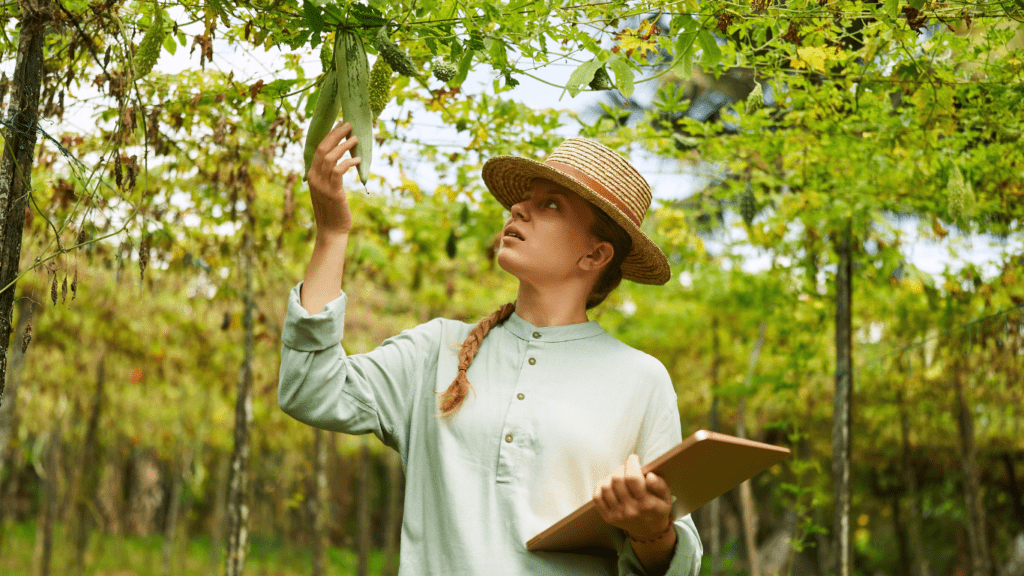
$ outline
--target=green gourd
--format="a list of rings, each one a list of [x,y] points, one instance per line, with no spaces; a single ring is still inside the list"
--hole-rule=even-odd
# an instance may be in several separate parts
[[[386,26],[380,27],[376,36],[376,43],[380,56],[391,66],[393,70],[404,76],[414,77],[419,75],[414,63],[408,55],[392,41],[388,35]]]
[[[368,89],[368,95],[373,119],[376,119],[391,99],[392,79],[393,71],[383,58],[378,57],[375,62],[370,71],[370,77]]]
[[[350,153],[352,157],[357,157],[361,159],[357,167],[360,180],[364,185],[368,182],[373,142],[373,115],[369,101],[369,66],[364,46],[359,35],[349,30],[338,30],[335,46],[335,63],[337,71],[338,96],[341,102],[343,117],[352,127],[351,135],[357,136],[358,141]]]
[[[162,10],[157,6],[152,22],[139,45],[134,58],[134,77],[138,79],[147,75],[153,67],[159,56],[166,33],[163,24]]]
[[[458,70],[455,65],[444,60],[437,60],[432,67],[432,72],[434,77],[443,82],[449,82],[457,76]]]
[[[316,149],[332,128],[339,113],[341,102],[338,93],[337,71],[332,69],[325,73],[306,136],[304,151],[304,161],[306,175],[310,170]]]

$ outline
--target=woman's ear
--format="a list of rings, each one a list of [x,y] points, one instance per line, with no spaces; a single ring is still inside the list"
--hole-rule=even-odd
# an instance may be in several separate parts
[[[588,272],[594,270],[599,270],[609,263],[610,263],[614,255],[614,247],[609,241],[597,240],[593,246],[590,252],[584,255],[580,260],[579,264],[583,270]]]

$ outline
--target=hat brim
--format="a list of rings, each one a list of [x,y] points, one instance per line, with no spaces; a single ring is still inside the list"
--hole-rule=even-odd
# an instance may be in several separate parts
[[[534,178],[544,178],[557,183],[574,192],[603,211],[624,229],[632,239],[632,250],[621,265],[622,277],[638,283],[661,285],[666,284],[672,275],[665,253],[634,223],[620,210],[603,197],[582,182],[571,176],[535,160],[513,156],[495,156],[486,161],[482,170],[482,179],[494,197],[507,209],[521,201]]]

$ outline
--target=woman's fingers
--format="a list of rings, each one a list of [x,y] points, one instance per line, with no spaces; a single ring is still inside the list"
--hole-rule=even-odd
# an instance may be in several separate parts
[[[671,502],[671,490],[664,478],[650,471],[646,476],[646,489],[662,500]]]
[[[351,134],[351,125],[342,121],[338,123],[318,145],[307,178],[311,194],[318,233],[347,233],[352,227],[352,214],[348,205],[343,183],[344,174],[351,168],[359,164],[362,159],[351,157],[350,151],[357,141]],[[350,157],[343,157],[348,152]]]
[[[596,487],[593,494],[593,499],[605,521],[624,529],[647,530],[656,523],[658,530],[664,522],[664,518],[670,516],[671,508],[671,491],[664,479],[659,475],[652,473],[643,474],[637,455],[630,455],[626,462]]]
[[[350,161],[352,159],[351,151],[357,140],[356,136],[350,136],[339,145],[325,155],[322,161],[322,169],[326,171],[334,170],[339,165],[339,161],[347,154]]]
[[[315,155],[322,158],[339,144],[343,138],[347,136],[351,131],[351,125],[341,120],[335,126],[324,138],[317,147]]]
[[[644,499],[647,495],[647,490],[644,476],[641,470],[637,455],[633,454],[627,459],[624,469],[624,481],[625,485],[633,499],[640,500]]]
[[[307,174],[307,180],[314,182],[319,180],[322,174],[326,180],[330,179],[326,174],[334,166],[328,164],[326,157],[340,146],[337,145],[351,132],[351,126],[346,123],[340,121],[324,138],[318,145],[312,159],[310,169]]]
[[[345,154],[350,152],[354,146],[358,143],[358,138],[353,135],[347,137],[338,145],[324,155],[323,160],[325,164],[332,165],[338,162]]]
[[[340,186],[344,175],[348,170],[350,168],[355,166],[360,163],[361,159],[359,156],[354,158],[349,158],[339,163],[331,169],[331,183],[336,183]]]
[[[354,136],[350,136],[351,132],[351,124],[340,122],[319,144],[313,158],[312,165],[315,169],[318,165],[322,171],[330,171],[343,155],[350,150],[356,144],[357,140]]]

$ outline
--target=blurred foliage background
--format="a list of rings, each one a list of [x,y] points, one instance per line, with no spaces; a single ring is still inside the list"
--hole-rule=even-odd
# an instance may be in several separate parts
[[[369,351],[390,335],[440,315],[472,322],[515,297],[515,280],[494,264],[495,241],[505,215],[478,178],[483,160],[501,153],[542,159],[566,134],[593,137],[633,158],[657,158],[707,177],[691,196],[656,201],[643,226],[670,257],[674,280],[657,287],[625,283],[590,315],[616,337],[661,359],[674,378],[684,434],[706,427],[792,448],[793,457],[693,514],[704,541],[704,574],[881,574],[1011,576],[1024,575],[1024,385],[1024,248],[1024,154],[1020,145],[1024,8],[1018,0],[970,2],[812,0],[658,4],[443,1],[302,3],[40,1],[0,5],[3,61],[21,63],[32,17],[46,21],[31,192],[27,199],[15,300],[0,425],[0,571],[6,574],[223,574],[226,555],[247,550],[249,574],[395,573],[403,487],[399,461],[373,438],[314,433],[277,409],[276,392],[286,295],[305,273],[316,229],[298,158],[320,78],[318,51],[341,25],[363,33],[373,61],[375,33],[383,24],[421,72],[419,80],[395,75],[391,102],[378,123],[373,177],[365,191],[351,179],[349,198],[356,218],[342,287],[349,296],[344,347],[350,353]],[[852,566],[838,569],[834,421],[850,413],[849,509]],[[510,96],[520,81],[551,82],[542,69],[553,64],[572,71],[556,84],[570,95],[600,93],[590,111],[528,107]],[[0,88],[5,146],[23,135],[14,96],[29,89],[3,73]],[[851,301],[852,370],[839,370],[837,302]],[[920,270],[909,258],[916,241],[942,247],[950,257],[939,275]],[[247,79],[212,67],[214,57],[257,59],[265,70]],[[986,265],[963,257],[968,240],[999,245],[997,262]],[[159,35],[156,67],[143,73],[134,64],[148,35]],[[187,48],[194,68],[162,73],[159,59]],[[97,126],[85,132],[61,129],[65,114],[88,114]],[[458,65],[458,76],[444,83],[429,75],[443,61]],[[833,402],[842,377],[852,386],[849,405]],[[249,508],[242,535],[232,493]],[[233,490],[233,462],[248,472]],[[845,261],[853,278],[839,282]]]

